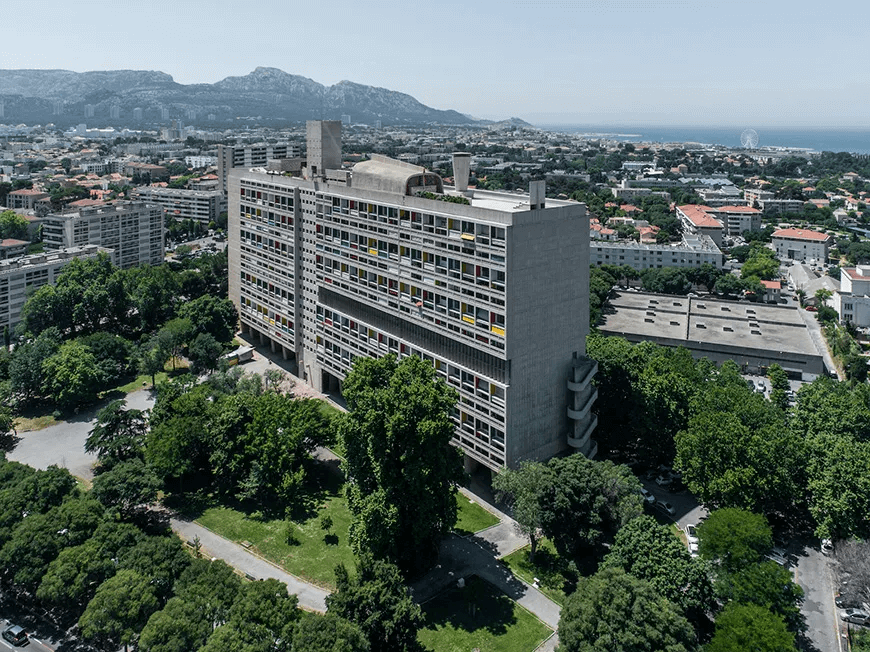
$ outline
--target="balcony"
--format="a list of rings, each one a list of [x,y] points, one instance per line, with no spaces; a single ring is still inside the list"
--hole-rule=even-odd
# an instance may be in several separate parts
[[[585,390],[598,370],[598,362],[585,358],[575,358],[573,361],[573,378],[567,381],[567,386],[570,391],[581,392]]]
[[[576,438],[569,432],[567,436],[567,442],[570,447],[579,450],[587,457],[592,459],[597,451],[597,443],[591,440],[591,435],[597,425],[597,416],[593,416],[589,423],[582,433]]]

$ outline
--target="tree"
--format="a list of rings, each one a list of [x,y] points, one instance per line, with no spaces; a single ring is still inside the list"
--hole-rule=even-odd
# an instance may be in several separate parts
[[[772,532],[764,516],[735,508],[726,508],[712,511],[708,518],[698,526],[699,554],[705,559],[721,561],[726,570],[733,572],[760,561],[763,555],[772,549]]]
[[[716,586],[723,601],[731,600],[740,604],[755,604],[769,609],[783,618],[790,631],[800,631],[806,629],[806,623],[799,606],[803,601],[804,594],[802,588],[794,582],[791,572],[773,561],[766,561],[756,564],[750,564],[737,572],[723,575]]]
[[[415,652],[420,649],[417,639],[417,633],[424,621],[420,607],[413,601],[403,582],[402,574],[396,566],[386,561],[373,559],[369,554],[363,554],[358,559],[356,576],[352,579],[343,565],[336,566],[336,591],[326,597],[327,611],[356,624],[365,635],[370,645],[371,652]]]
[[[116,647],[123,644],[126,652],[130,644],[135,644],[139,634],[151,615],[158,607],[158,602],[148,577],[142,575],[132,570],[119,570],[115,575],[101,584],[79,620],[79,626],[85,639],[95,640]]]
[[[211,295],[205,295],[194,299],[182,305],[178,310],[179,317],[189,320],[193,328],[193,334],[206,333],[211,335],[219,342],[223,343],[231,341],[238,321],[238,315],[234,305],[229,299],[221,299]]]
[[[161,604],[165,602],[171,594],[173,585],[182,573],[191,564],[191,558],[185,549],[180,539],[175,536],[158,535],[145,537],[134,546],[130,548],[122,550],[118,558],[118,568],[133,570],[147,578]]]
[[[581,578],[576,591],[567,597],[561,613],[558,629],[560,652],[603,652],[614,650],[629,652],[683,652],[694,649],[695,636],[691,626],[675,605],[656,592],[648,582],[636,578],[617,568],[607,568],[587,578]]]
[[[142,630],[138,645],[138,649],[144,652],[185,652],[202,648],[214,630],[214,624],[203,616],[196,601],[173,597],[167,603],[163,609],[152,614]]]
[[[810,440],[811,455],[807,467],[808,504],[810,513],[816,523],[816,533],[820,538],[845,539],[853,536],[863,538],[870,536],[870,479],[870,441],[857,441],[853,438],[817,435]]]
[[[656,591],[679,607],[692,622],[700,622],[714,606],[714,595],[706,564],[699,560],[691,558],[685,545],[674,536],[671,528],[658,524],[651,516],[642,516],[631,521],[618,532],[601,568],[617,567],[638,578],[649,582]]]
[[[61,409],[72,409],[96,399],[100,380],[96,360],[92,353],[79,341],[71,341],[63,343],[56,353],[44,361],[43,368],[45,379],[45,388],[47,392]]]
[[[349,508],[354,518],[350,533],[353,549],[358,555],[368,551],[376,557],[394,562],[408,575],[421,573],[434,564],[441,538],[450,532],[456,520],[456,484],[462,480],[463,474],[459,452],[449,443],[455,432],[449,414],[456,401],[456,393],[437,377],[432,366],[418,357],[409,357],[397,363],[395,357],[390,355],[377,359],[359,359],[345,380],[343,390],[350,412],[338,418],[338,432],[347,453],[343,467],[348,480],[346,487]]]
[[[640,482],[625,465],[616,465],[609,461],[592,461],[579,454],[575,454],[565,458],[553,458],[546,466],[552,475],[541,498],[541,521],[544,534],[551,539],[560,554],[569,559],[579,559],[581,555],[593,549],[600,543],[611,538],[622,526],[643,513],[643,500],[640,494]]]
[[[296,624],[293,634],[291,652],[369,652],[370,648],[368,641],[359,626],[330,612],[322,616],[305,612]]]
[[[159,338],[154,337],[140,349],[139,364],[139,369],[140,373],[151,376],[152,382],[152,388],[156,388],[156,374],[163,371],[167,360],[169,356],[168,352],[161,347]]]
[[[5,210],[0,213],[0,240],[11,239],[23,240],[28,239],[28,234],[29,224],[27,220],[13,210]]]
[[[223,348],[213,336],[208,333],[198,333],[194,339],[189,348],[188,356],[191,362],[191,368],[194,373],[198,375],[216,370]]]
[[[105,521],[98,526],[92,537],[79,545],[63,549],[49,565],[36,593],[37,597],[58,609],[72,612],[77,620],[99,585],[115,573],[117,560],[121,550],[134,546],[145,537],[140,529],[130,524],[118,523],[114,521]]]
[[[19,396],[22,402],[28,402],[41,395],[45,381],[45,375],[43,363],[57,352],[61,344],[60,334],[54,327],[43,332],[34,340],[16,348],[11,359],[9,371],[12,391]]]
[[[750,650],[761,652],[795,652],[794,634],[788,632],[782,617],[761,606],[753,604],[743,605],[736,603],[729,603],[717,617],[714,635],[705,649],[709,652],[743,652]]]
[[[506,501],[511,508],[516,525],[520,533],[529,538],[530,546],[529,560],[533,563],[538,541],[538,533],[542,524],[541,498],[551,477],[545,465],[532,461],[523,461],[517,470],[505,469],[493,478],[493,487],[498,501]]]
[[[769,366],[767,375],[771,383],[771,391],[770,402],[784,411],[788,409],[789,404],[788,393],[790,389],[787,375],[780,365],[774,363]]]
[[[85,452],[97,454],[101,464],[108,465],[133,459],[142,455],[147,429],[147,416],[143,411],[134,409],[123,409],[127,402],[117,398],[97,413],[97,420],[85,443]]]
[[[825,288],[819,288],[814,295],[818,306],[826,306],[828,300],[834,295],[831,291]]]
[[[129,519],[148,507],[157,497],[158,491],[162,488],[162,484],[152,470],[139,458],[134,458],[127,461],[119,462],[107,470],[99,474],[93,480],[92,495],[105,506],[117,509],[123,518]]]
[[[167,357],[171,357],[174,371],[176,367],[176,360],[180,357],[183,350],[193,336],[194,332],[193,326],[190,320],[181,318],[176,318],[166,323],[158,332],[156,336],[157,344],[161,351],[165,352]]]
[[[229,621],[215,630],[204,647],[200,648],[200,652],[223,652],[227,650],[244,650],[244,652],[268,652],[288,649],[295,623],[300,613],[297,607],[297,597],[288,593],[286,585],[272,578],[263,581],[248,583],[243,586],[231,608]]]

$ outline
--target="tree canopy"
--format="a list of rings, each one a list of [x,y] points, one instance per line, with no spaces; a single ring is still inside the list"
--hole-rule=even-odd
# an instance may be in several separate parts
[[[456,486],[463,478],[460,454],[450,443],[454,433],[450,412],[456,401],[456,392],[437,377],[432,366],[419,358],[409,357],[399,362],[390,355],[377,359],[358,359],[345,380],[342,388],[350,411],[338,419],[338,432],[347,454],[343,465],[348,481],[346,487],[349,508],[354,518],[350,533],[353,548],[357,554],[369,552],[377,558],[393,561],[407,575],[420,574],[434,564],[441,538],[450,532],[456,520]]]

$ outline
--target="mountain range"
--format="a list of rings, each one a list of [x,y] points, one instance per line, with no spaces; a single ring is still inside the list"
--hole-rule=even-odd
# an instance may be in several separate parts
[[[290,74],[275,68],[259,67],[248,75],[226,78],[213,84],[179,84],[168,74],[158,71],[119,70],[78,73],[64,70],[0,70],[0,100],[2,107],[1,123],[51,124],[61,125],[82,123],[135,126],[137,119],[143,124],[166,124],[175,118],[186,124],[211,124],[215,126],[255,122],[263,124],[276,124],[314,119],[338,119],[349,114],[353,123],[375,124],[378,120],[384,125],[433,123],[470,125],[486,123],[452,110],[439,110],[424,105],[409,95],[396,91],[344,81],[327,87],[306,77]]]

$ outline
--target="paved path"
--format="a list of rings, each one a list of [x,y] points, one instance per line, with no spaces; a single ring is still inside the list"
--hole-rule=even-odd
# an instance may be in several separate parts
[[[96,414],[106,403],[101,403],[98,407],[92,408],[70,419],[37,431],[19,432],[19,440],[14,449],[6,455],[8,459],[24,463],[39,469],[44,469],[51,465],[67,468],[73,475],[89,480],[93,478],[93,466],[96,461],[96,456],[84,452],[84,444],[96,421]],[[145,410],[153,407],[154,397],[151,389],[143,389],[126,395],[126,408]]]
[[[274,578],[286,584],[289,592],[298,596],[300,606],[306,609],[321,612],[326,612],[325,599],[329,591],[304,581],[262,558],[245,549],[241,546],[218,535],[194,522],[171,517],[171,527],[184,541],[191,541],[198,536],[202,546],[203,554],[221,559],[234,568],[257,579]]]
[[[821,326],[816,317],[817,313],[798,308],[798,311],[806,325],[808,332],[824,362],[827,369],[837,373],[839,378],[839,372],[826,341],[821,331]],[[843,377],[838,379],[845,380]]]
[[[824,556],[819,550],[807,545],[797,553],[797,563],[794,570],[795,580],[804,591],[805,597],[800,612],[805,616],[807,625],[807,637],[813,645],[814,652],[840,652],[847,647],[839,638],[841,625],[834,602],[834,592],[833,571],[830,558]]]

